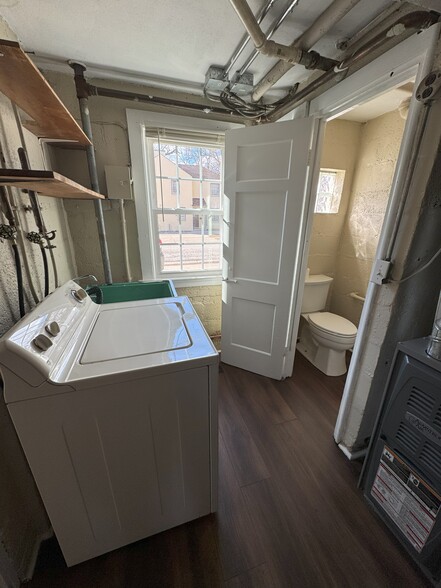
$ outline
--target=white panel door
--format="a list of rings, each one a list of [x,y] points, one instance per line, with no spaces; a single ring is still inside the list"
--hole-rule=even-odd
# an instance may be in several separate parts
[[[294,355],[290,352],[293,328],[298,324],[298,291],[304,268],[302,262],[304,251],[305,229],[310,210],[309,191],[311,149],[315,143],[317,120],[306,118],[230,131],[226,133],[225,168],[225,206],[222,326],[222,362],[277,379],[291,374]]]

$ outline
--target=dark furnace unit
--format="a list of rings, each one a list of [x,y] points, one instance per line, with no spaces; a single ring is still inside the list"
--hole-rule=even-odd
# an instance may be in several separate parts
[[[441,586],[441,382],[441,361],[429,357],[426,352],[429,342],[429,337],[404,343],[398,345],[381,408],[362,475],[362,484],[366,500],[396,536],[435,586]]]

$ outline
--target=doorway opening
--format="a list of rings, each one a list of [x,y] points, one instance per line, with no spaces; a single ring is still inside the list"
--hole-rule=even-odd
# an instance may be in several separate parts
[[[408,109],[414,86],[414,78],[346,112],[326,123],[320,167],[320,173],[308,255],[308,267],[302,309],[297,350],[326,375],[335,376],[344,374],[354,344],[384,219],[404,131]]]

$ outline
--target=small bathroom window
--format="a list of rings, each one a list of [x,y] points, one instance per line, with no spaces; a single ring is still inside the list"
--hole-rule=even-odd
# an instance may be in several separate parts
[[[314,212],[316,213],[333,214],[338,213],[344,183],[345,171],[343,170],[321,169],[319,177],[317,195]]]

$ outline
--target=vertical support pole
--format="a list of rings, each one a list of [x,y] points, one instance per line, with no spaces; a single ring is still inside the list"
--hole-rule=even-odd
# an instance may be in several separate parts
[[[86,152],[91,186],[94,191],[100,192],[93,139],[92,129],[88,104],[89,91],[88,90],[88,85],[84,77],[84,73],[86,69],[84,65],[76,62],[68,62],[76,74],[74,76],[79,104],[83,130],[93,145],[86,146]],[[101,252],[104,271],[105,281],[108,285],[112,283],[112,276],[106,234],[102,204],[100,200],[94,200],[95,211]]]

